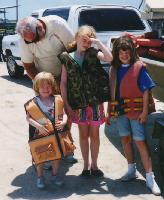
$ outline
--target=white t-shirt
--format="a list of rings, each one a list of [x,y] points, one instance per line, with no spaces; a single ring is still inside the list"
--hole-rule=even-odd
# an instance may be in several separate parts
[[[22,38],[20,36],[20,45],[21,59],[23,63],[30,63],[34,62],[36,67],[40,73],[42,71],[51,72],[53,75],[58,76],[61,74],[61,64],[58,58],[57,57],[58,54],[65,50],[69,42],[73,41],[73,33],[68,26],[67,22],[63,19],[57,16],[50,15],[45,17],[40,18],[46,25],[46,34],[44,38],[40,41],[36,43],[26,44]],[[55,36],[55,35],[59,36],[60,40]]]

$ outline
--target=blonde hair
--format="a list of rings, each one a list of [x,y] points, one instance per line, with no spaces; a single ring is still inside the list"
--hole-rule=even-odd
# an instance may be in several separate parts
[[[88,36],[90,38],[96,38],[96,33],[95,29],[91,26],[87,25],[82,25],[84,26],[81,26],[78,30],[75,35],[75,39],[77,39],[77,37],[82,36]],[[76,50],[77,45],[76,42],[77,41],[74,41],[68,45],[68,51],[71,52],[75,50]]]
[[[52,95],[55,94],[56,94],[57,90],[57,85],[55,80],[52,74],[47,72],[42,72],[38,73],[35,77],[33,81],[33,90],[34,90],[36,95],[39,95],[39,89],[44,82],[47,82],[52,88]]]
[[[96,38],[96,31],[95,30],[92,26],[84,25],[82,26],[81,26],[77,32],[76,31],[75,38],[77,38],[79,36],[88,36],[90,38]]]

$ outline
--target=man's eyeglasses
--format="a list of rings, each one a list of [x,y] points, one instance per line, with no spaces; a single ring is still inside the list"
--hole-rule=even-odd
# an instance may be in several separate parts
[[[37,28],[36,29],[36,34],[35,38],[31,41],[28,41],[24,40],[26,44],[29,44],[38,42],[40,39],[39,34]]]

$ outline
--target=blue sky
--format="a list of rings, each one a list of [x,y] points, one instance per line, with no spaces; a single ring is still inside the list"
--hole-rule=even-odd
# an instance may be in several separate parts
[[[28,15],[30,15],[33,10],[49,7],[52,7],[62,5],[82,4],[113,4],[126,5],[130,5],[134,6],[138,8],[139,4],[140,4],[141,0],[18,0],[19,5],[19,15],[18,13],[19,18],[22,18]],[[12,6],[16,4],[16,0],[0,0],[0,7],[7,6]],[[16,13],[15,9],[8,9],[6,14],[8,19],[15,19],[16,17]],[[1,13],[0,18],[4,17],[3,16]]]

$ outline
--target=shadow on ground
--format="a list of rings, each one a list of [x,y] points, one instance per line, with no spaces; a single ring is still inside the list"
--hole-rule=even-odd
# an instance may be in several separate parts
[[[146,125],[146,130],[147,142],[150,148],[150,150],[152,158],[153,168],[155,175],[157,181],[162,191],[164,191],[164,174],[161,173],[160,162],[159,150],[158,146],[159,142],[159,139],[154,139],[152,136],[154,128],[154,123],[156,119],[160,118],[164,119],[164,113],[154,113],[150,115],[148,121]],[[122,155],[124,155],[120,139],[118,135],[117,125],[116,124],[116,120],[112,120],[110,126],[109,125],[105,125],[105,131],[104,131],[106,136],[109,140],[118,150]],[[145,173],[143,167],[141,163],[140,157],[135,145],[134,143],[135,157],[135,158],[137,166],[137,170],[145,177]],[[164,198],[164,193],[163,196]]]
[[[69,175],[63,176],[64,184],[61,188],[52,186],[50,181],[51,175],[50,171],[47,170],[45,174],[46,180],[46,184],[47,186],[45,190],[38,190],[35,185],[36,181],[36,173],[34,167],[30,166],[25,173],[18,176],[12,181],[11,185],[17,187],[17,189],[7,195],[12,199],[36,199],[34,200],[41,199],[60,199],[67,198],[73,195],[85,196],[90,195],[96,195],[111,194],[119,198],[120,197],[128,196],[130,194],[134,195],[147,194],[151,193],[144,187],[146,183],[142,180],[135,180],[136,184],[127,183],[127,185],[119,180],[113,180],[107,177],[101,178],[85,178],[78,176],[73,175]],[[71,165],[67,163],[61,163],[61,174],[65,174],[70,169]]]
[[[25,86],[29,88],[32,88],[32,82],[28,77],[27,75],[22,76],[24,77],[18,78],[12,78],[8,75],[3,75],[5,76],[1,76],[1,78],[6,79],[8,81],[13,82],[17,84],[19,84]]]

